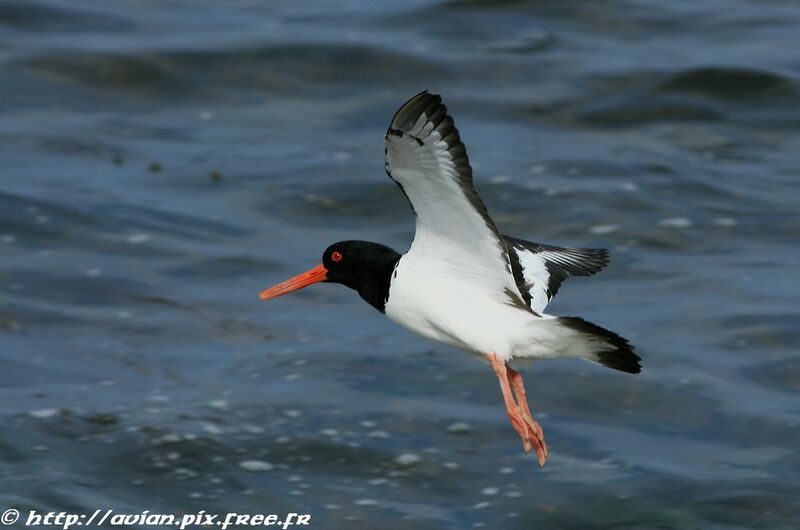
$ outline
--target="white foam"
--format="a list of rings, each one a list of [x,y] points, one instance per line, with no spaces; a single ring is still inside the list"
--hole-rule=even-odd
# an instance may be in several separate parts
[[[263,472],[273,470],[275,466],[268,462],[260,460],[247,460],[239,462],[239,467],[247,471],[254,472]]]
[[[462,422],[456,422],[447,427],[447,432],[455,434],[464,434],[472,432],[472,428],[469,424]]]
[[[690,219],[681,217],[675,217],[663,219],[659,221],[659,225],[661,226],[673,228],[687,228],[692,227],[694,223]]]
[[[42,419],[50,418],[55,416],[59,414],[59,409],[53,408],[46,408],[44,409],[40,409],[29,411],[29,415],[35,418]]]
[[[139,233],[137,234],[132,234],[127,237],[127,242],[131,244],[141,244],[146,243],[152,240],[152,236],[148,234],[144,233]]]
[[[598,235],[610,234],[616,232],[620,229],[620,226],[616,224],[601,224],[593,226],[589,229],[590,233]]]
[[[422,458],[418,455],[414,453],[404,453],[395,458],[395,463],[404,466],[409,466],[414,465],[422,461]]]

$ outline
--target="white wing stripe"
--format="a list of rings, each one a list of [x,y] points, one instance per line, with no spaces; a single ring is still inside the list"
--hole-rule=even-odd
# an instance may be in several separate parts
[[[521,270],[519,275],[524,285],[519,288],[530,297],[530,308],[540,314],[556,294],[562,282],[573,275],[586,276],[596,273],[608,263],[608,252],[604,249],[583,249],[548,246],[504,236],[504,238],[519,262]]]

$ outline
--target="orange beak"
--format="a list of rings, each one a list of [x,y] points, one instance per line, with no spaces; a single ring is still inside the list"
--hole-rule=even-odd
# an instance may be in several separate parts
[[[304,288],[315,283],[327,280],[327,270],[323,264],[320,265],[261,292],[259,296],[262,300],[266,300],[284,295]]]

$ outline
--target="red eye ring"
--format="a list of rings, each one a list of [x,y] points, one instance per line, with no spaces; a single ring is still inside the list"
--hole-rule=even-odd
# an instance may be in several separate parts
[[[343,259],[343,255],[339,252],[338,251],[334,251],[331,255],[331,259],[335,262],[338,262],[342,260]]]

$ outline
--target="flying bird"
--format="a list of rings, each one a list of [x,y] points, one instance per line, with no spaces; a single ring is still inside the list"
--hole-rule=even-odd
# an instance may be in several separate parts
[[[543,312],[568,277],[594,275],[608,263],[608,250],[567,248],[526,241],[501,234],[474,188],[472,173],[464,144],[440,96],[424,91],[407,101],[395,114],[385,136],[387,174],[402,189],[416,216],[416,230],[411,246],[404,255],[382,244],[363,241],[343,241],[332,244],[324,251],[320,265],[260,293],[265,301],[320,282],[340,283],[356,291],[367,302],[394,321],[423,336],[483,357],[497,375],[509,420],[520,437],[525,453],[535,450],[540,465],[544,465],[548,452],[541,426],[534,420],[527,400],[522,375],[508,364],[515,359],[583,358],[623,372],[639,373],[640,360],[627,340],[613,332],[577,317],[556,317]]]

